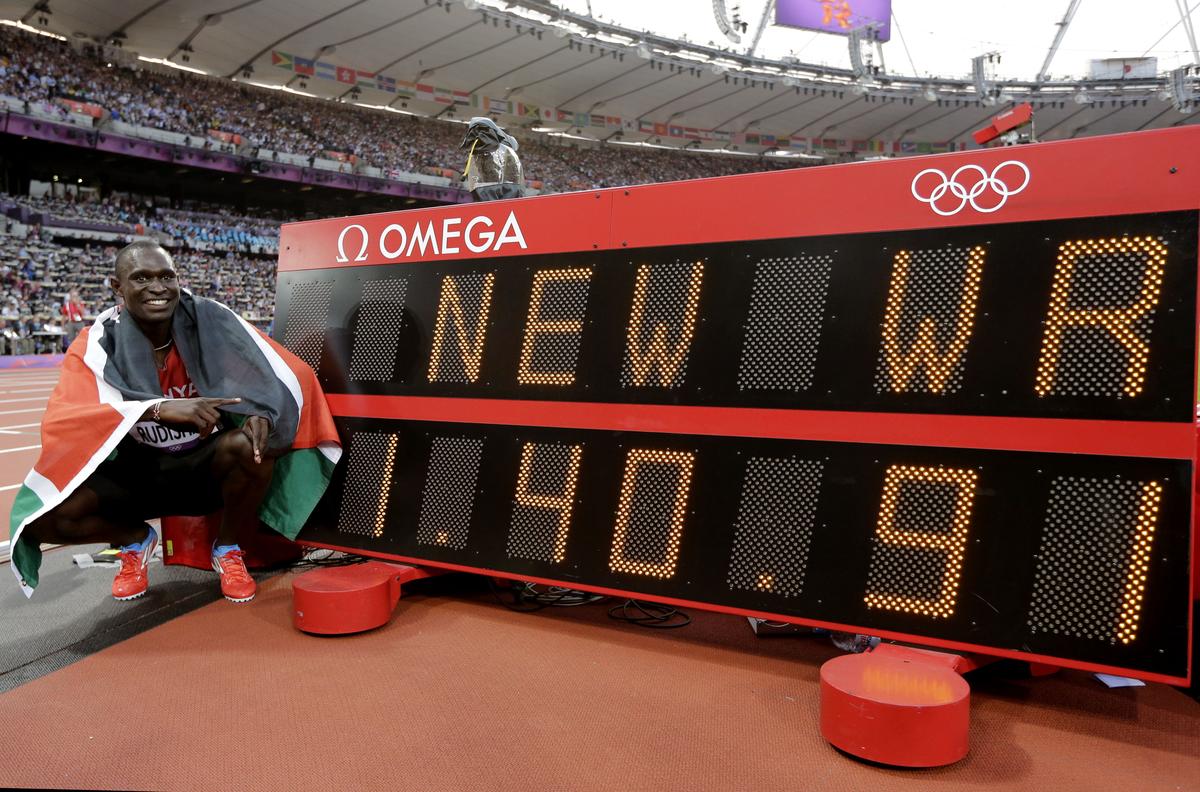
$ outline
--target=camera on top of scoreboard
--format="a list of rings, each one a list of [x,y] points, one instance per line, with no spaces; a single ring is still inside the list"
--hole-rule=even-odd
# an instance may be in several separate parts
[[[989,124],[973,133],[973,138],[978,145],[985,145],[998,139],[1006,145],[1014,145],[1020,143],[1033,142],[1033,109],[1031,104],[1026,102],[1016,106],[996,116],[990,120]],[[1028,130],[1022,133],[1017,131],[1028,126]]]

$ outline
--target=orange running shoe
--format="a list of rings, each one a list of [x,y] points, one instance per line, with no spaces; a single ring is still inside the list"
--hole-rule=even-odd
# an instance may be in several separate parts
[[[256,593],[256,583],[249,574],[244,562],[244,552],[239,548],[233,546],[220,555],[214,554],[211,559],[213,568],[219,575],[222,592],[226,599],[232,602],[239,603],[247,602],[253,599]]]
[[[143,596],[148,588],[147,566],[158,543],[157,533],[152,528],[143,543],[123,546],[118,554],[120,559],[120,569],[113,582],[112,594],[115,599],[122,601],[130,600]]]

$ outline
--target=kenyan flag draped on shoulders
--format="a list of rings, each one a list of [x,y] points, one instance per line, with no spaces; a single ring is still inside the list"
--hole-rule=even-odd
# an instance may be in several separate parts
[[[326,400],[310,366],[220,303],[183,291],[173,319],[172,336],[190,377],[202,397],[241,397],[241,403],[221,408],[233,414],[266,416],[272,425],[268,449],[292,449],[276,460],[271,486],[259,511],[263,522],[290,540],[296,537],[323,494],[342,451]],[[133,319],[116,306],[103,313],[71,343],[64,361],[61,377],[50,398],[42,424],[42,447],[39,459],[19,490],[10,515],[11,566],[27,597],[38,584],[41,551],[34,543],[20,541],[25,526],[62,502],[109,457],[149,407],[162,401],[152,346]]]

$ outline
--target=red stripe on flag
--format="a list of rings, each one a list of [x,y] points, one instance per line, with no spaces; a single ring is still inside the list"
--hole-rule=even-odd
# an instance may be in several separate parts
[[[264,337],[271,347],[283,360],[299,381],[304,404],[299,420],[296,435],[292,445],[293,449],[312,448],[323,442],[339,443],[338,434],[323,393],[311,368],[302,360],[264,333],[257,331]]]
[[[85,328],[71,345],[63,364],[62,375],[49,400],[41,428],[42,450],[34,469],[62,491],[121,424],[122,415],[111,406],[100,402],[95,376],[83,360],[90,328]]]

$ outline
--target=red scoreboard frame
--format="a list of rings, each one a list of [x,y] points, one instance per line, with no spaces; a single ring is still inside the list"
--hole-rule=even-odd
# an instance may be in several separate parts
[[[282,227],[275,335],[317,368],[349,446],[349,463],[300,540],[366,555],[876,635],[926,645],[1185,684],[1190,680],[1193,611],[1200,569],[1196,553],[1196,367],[1197,219],[1200,208],[1200,129],[1184,128],[1098,138],[296,223]],[[677,499],[690,487],[700,445],[711,440],[726,457],[771,453],[770,441],[799,441],[836,469],[838,449],[918,448],[992,452],[1007,477],[989,497],[986,466],[965,455],[946,468],[921,452],[908,465],[879,463],[869,519],[874,533],[854,548],[869,576],[867,605],[896,619],[857,620],[765,606],[751,596],[709,599],[702,584],[673,590],[662,578],[685,573],[677,549],[696,513]],[[557,513],[562,520],[555,560],[562,561],[573,505],[527,488],[539,446],[503,432],[563,430],[567,450],[605,442],[619,472],[620,500],[587,507],[603,514],[611,533],[594,547],[613,575],[547,574],[548,566],[505,564],[501,544],[483,552],[420,516],[435,474],[398,462],[403,454],[438,456],[438,442],[410,441],[424,427],[474,427],[519,451],[479,469],[518,476],[513,516],[464,512],[464,520],[509,531],[509,559],[521,506]],[[808,382],[757,400],[732,387],[713,396],[700,347],[754,323],[700,288],[702,261],[706,286],[734,292],[744,280],[747,300],[759,300],[759,266],[766,260],[788,289],[829,278],[850,296],[822,304],[813,316],[858,337],[877,371],[874,393],[852,374],[818,394]],[[964,554],[970,557],[975,496],[1021,501],[1029,476],[1085,456],[1100,478],[1059,476],[1043,487],[1052,503],[1031,553],[1028,625],[1072,639],[1033,646],[1016,636],[989,639],[982,621],[925,634],[919,619],[946,620],[954,604]],[[1131,530],[1115,584],[1112,645],[1131,642],[1138,627],[1170,644],[1171,662],[1154,660],[1152,646],[1128,663],[1116,649],[1075,651],[1109,615],[1078,624],[1055,616],[1053,570],[1091,562],[1076,546],[1109,518],[1086,511],[1098,502],[1128,505]],[[530,372],[531,333],[552,337],[583,336],[585,361],[572,356],[589,385]],[[408,286],[406,341],[388,336],[402,321],[362,299],[360,287],[386,271],[392,283],[433,270],[422,315],[418,285]],[[976,398],[966,356],[994,354],[998,370],[1028,336],[1035,359],[1020,369],[1030,391],[1020,396],[998,379]],[[740,548],[751,527],[761,539],[780,508],[747,506],[751,484],[745,482],[727,541],[735,546],[727,580],[734,589],[737,565],[765,550]],[[1053,334],[1056,327],[1087,325],[1119,352],[1068,371],[1065,336]],[[545,286],[574,279],[584,285],[577,319],[538,317]],[[625,343],[655,310],[663,330],[654,380]],[[355,335],[389,349],[381,375],[350,375]],[[821,543],[804,533],[805,555],[747,588],[777,595]],[[574,498],[580,460],[573,450],[540,486]],[[1047,289],[1022,288],[1024,248],[1048,251]],[[1165,466],[1105,490],[1105,459]],[[520,366],[507,381],[486,361],[505,326],[513,328],[508,358]],[[839,273],[872,254],[881,282],[857,292]],[[674,509],[655,517],[629,502],[657,486],[674,492]],[[383,440],[356,465],[353,432],[386,425]],[[410,489],[363,507],[351,503],[394,485],[392,464]],[[639,436],[691,441],[686,450],[635,449]],[[809,473],[784,465],[760,476],[800,487]],[[923,596],[915,567],[927,568],[938,559],[938,590]],[[945,533],[920,528],[924,508],[945,514]],[[956,273],[950,303],[938,304],[938,273]],[[524,302],[503,302],[516,270],[523,270]],[[986,342],[987,322],[1030,327]],[[633,539],[638,508],[661,535]],[[1087,389],[1118,374],[1121,385],[1111,398]],[[386,459],[386,478],[364,485],[362,472]],[[339,510],[377,523],[372,531],[351,529]],[[612,316],[612,344],[586,342]],[[623,268],[629,277],[606,285],[591,274]],[[1054,392],[1055,377],[1078,379],[1075,391]],[[1174,583],[1154,589],[1158,569],[1171,567]],[[400,376],[407,344],[414,349],[408,375]],[[761,304],[784,314],[795,299]],[[772,355],[802,345],[794,333]],[[1005,277],[1003,300],[985,293]],[[740,277],[727,261],[745,251]],[[1166,519],[1182,526],[1169,546]],[[611,493],[619,476],[594,488]],[[909,375],[888,380],[898,365]],[[809,569],[809,590],[821,579]]]

